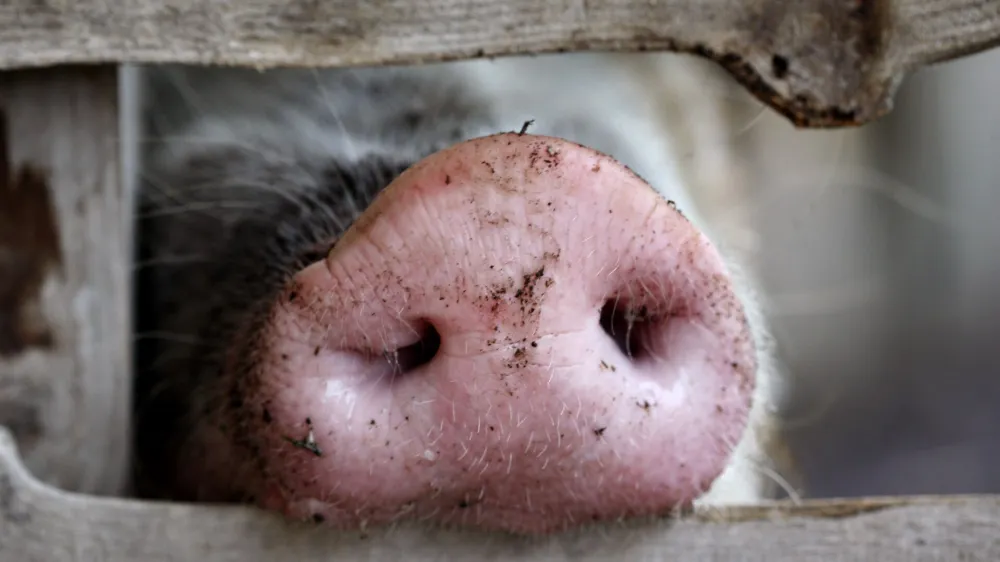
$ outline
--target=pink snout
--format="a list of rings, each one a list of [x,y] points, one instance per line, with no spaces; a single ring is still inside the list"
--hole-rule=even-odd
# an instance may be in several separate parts
[[[255,412],[252,426],[241,430],[253,443],[247,460],[260,470],[258,501],[269,508],[349,529],[408,518],[536,534],[590,521],[663,513],[691,503],[719,476],[746,427],[756,371],[754,344],[721,258],[709,241],[668,202],[624,166],[593,150],[558,139],[530,135],[502,134],[465,142],[424,159],[392,183],[326,256],[299,272],[276,303],[259,337],[261,350],[243,390],[243,407]]]

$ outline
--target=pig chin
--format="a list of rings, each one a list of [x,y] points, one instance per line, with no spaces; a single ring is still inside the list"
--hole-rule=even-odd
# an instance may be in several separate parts
[[[721,475],[747,431],[757,366],[754,342],[723,262],[711,243],[667,201],[619,163],[592,150],[555,138],[509,134],[470,140],[421,160],[390,184],[326,256],[296,273],[249,336],[231,350],[232,397],[222,416],[237,435],[214,434],[227,458],[205,459],[206,472],[239,474],[240,491],[268,509],[346,529],[414,519],[444,524],[523,533],[546,533],[589,522],[671,513],[698,500]]]

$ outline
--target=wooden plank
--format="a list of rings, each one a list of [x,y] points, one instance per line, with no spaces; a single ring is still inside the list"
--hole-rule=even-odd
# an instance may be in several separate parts
[[[343,560],[513,560],[528,561],[655,560],[781,562],[877,560],[881,562],[958,561],[1000,561],[1000,497],[874,499],[717,510],[676,519],[602,527],[542,538],[522,538],[428,529],[410,525],[361,533],[338,533],[317,526],[289,524],[272,515],[251,508],[139,502],[66,493],[35,481],[20,463],[9,434],[0,430],[0,559],[24,561],[102,560],[108,562],[186,561]]]
[[[112,66],[0,71],[0,426],[11,428],[33,473],[54,486],[96,494],[115,494],[123,492],[128,458],[130,329],[129,315],[130,239],[130,199],[119,183],[116,69]]]
[[[671,50],[694,53],[716,60],[758,97],[800,126],[825,127],[862,124],[889,112],[893,94],[906,73],[921,65],[945,60],[1000,45],[1000,0],[795,0],[504,0],[254,0],[194,2],[190,0],[9,0],[0,4],[0,68],[83,62],[174,62],[267,67],[281,65],[335,66],[417,62],[573,50]]]

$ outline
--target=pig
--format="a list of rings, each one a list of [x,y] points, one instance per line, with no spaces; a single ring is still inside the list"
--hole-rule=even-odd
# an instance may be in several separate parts
[[[755,281],[719,232],[725,232],[683,168],[685,146],[677,123],[665,123],[651,75],[681,80],[691,72],[664,54],[579,53],[370,68],[256,70],[165,65],[140,68],[143,137],[139,177],[136,286],[135,489],[139,497],[178,501],[249,503],[291,518],[348,530],[409,520],[488,531],[542,535],[592,523],[674,514],[693,508],[762,502],[781,490],[779,401],[785,385]]]

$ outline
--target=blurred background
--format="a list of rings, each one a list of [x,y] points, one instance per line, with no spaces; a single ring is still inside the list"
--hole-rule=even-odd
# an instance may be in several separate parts
[[[812,497],[879,494],[1000,492],[1000,349],[1000,49],[919,71],[903,83],[891,115],[862,129],[837,131],[800,131],[756,102],[739,141],[749,164],[745,217],[755,235],[751,258],[772,300],[773,328],[784,361],[794,376],[794,407],[789,434]]]

